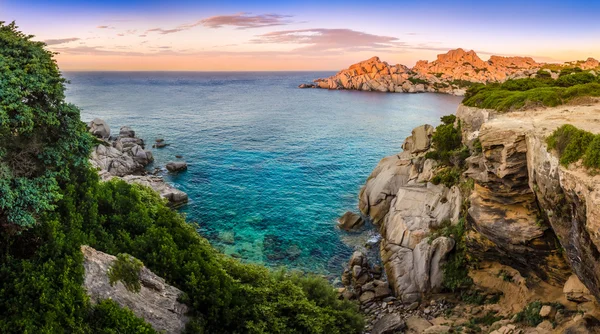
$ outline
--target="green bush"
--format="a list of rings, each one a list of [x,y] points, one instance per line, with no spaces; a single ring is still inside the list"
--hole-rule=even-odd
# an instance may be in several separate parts
[[[593,140],[589,144],[586,150],[583,160],[583,165],[588,168],[600,169],[600,135],[596,135]]]
[[[128,254],[120,253],[117,258],[109,269],[107,274],[109,278],[109,282],[112,287],[118,282],[121,281],[129,292],[139,292],[141,288],[140,279],[140,273],[143,266],[142,262]]]
[[[600,96],[600,82],[598,78],[588,72],[583,72],[574,74],[561,76],[556,81],[547,77],[529,78],[509,80],[501,84],[475,85],[468,89],[463,100],[463,104],[475,107],[493,109],[501,111],[506,111],[515,110],[531,106],[543,106],[552,107],[567,103],[578,97],[596,97]]]
[[[565,75],[561,76],[556,80],[555,85],[561,87],[569,87],[582,84],[586,84],[590,83],[597,82],[597,77],[588,72],[580,72],[582,73],[577,73],[569,75]]]
[[[103,300],[93,307],[87,317],[86,321],[90,324],[89,333],[102,334],[138,333],[141,334],[153,334],[157,333],[149,324],[145,323],[143,319],[136,317],[129,309],[121,308],[113,300]]]
[[[460,171],[456,168],[445,168],[439,171],[438,171],[436,175],[430,180],[434,185],[443,184],[449,188],[459,183],[460,175],[461,175]]]
[[[539,314],[541,309],[543,305],[539,300],[534,302],[530,303],[521,311],[516,315],[516,321],[519,322],[524,323],[530,326],[535,327],[541,323],[543,319]]]
[[[14,23],[6,25],[0,20],[0,141],[1,145],[0,150],[0,224],[8,223],[23,226],[32,226],[42,213],[53,208],[55,203],[60,197],[58,182],[68,180],[70,167],[86,164],[91,137],[87,133],[85,125],[80,121],[78,108],[64,101],[64,81],[50,51],[44,49],[45,43],[32,41],[32,37],[19,32]]]
[[[442,124],[436,127],[436,129],[431,139],[433,150],[426,153],[425,158],[437,160],[439,162],[444,165],[462,168],[465,160],[470,154],[468,148],[462,144],[461,124],[459,120],[457,128],[453,125],[456,121],[456,115],[449,115],[441,117]]]
[[[566,166],[583,158],[583,165],[588,168],[596,169],[600,169],[600,135],[595,135],[586,131],[577,128],[569,124],[565,124],[553,132],[547,139],[548,149],[553,149],[557,151],[561,164]]]
[[[566,124],[555,130],[551,136],[547,138],[548,148],[556,150],[560,158],[560,163],[565,166],[566,166],[581,159],[594,138],[594,135],[586,131],[581,130],[569,124]]]

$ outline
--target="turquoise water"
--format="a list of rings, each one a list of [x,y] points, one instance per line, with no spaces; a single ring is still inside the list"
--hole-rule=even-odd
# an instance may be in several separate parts
[[[86,121],[98,117],[105,119],[115,134],[122,125],[131,125],[138,135],[149,143],[160,137],[171,145],[161,149],[153,149],[156,166],[163,166],[178,155],[190,165],[188,171],[177,175],[165,174],[166,179],[188,194],[191,202],[181,210],[188,218],[201,224],[200,232],[222,251],[245,260],[275,266],[281,265],[328,274],[338,274],[355,245],[362,243],[363,239],[340,231],[335,227],[337,218],[347,210],[355,210],[360,187],[381,158],[399,152],[404,139],[414,127],[424,123],[438,125],[440,116],[454,113],[461,98],[435,94],[397,94],[309,89],[298,89],[297,84],[334,73],[285,72],[231,73],[163,73],[73,72],[64,74],[71,81],[67,93],[67,99],[82,108],[82,119]]]

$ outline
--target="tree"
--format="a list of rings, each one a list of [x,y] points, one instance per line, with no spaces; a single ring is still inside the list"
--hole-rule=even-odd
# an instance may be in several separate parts
[[[56,201],[60,199],[59,188],[60,183],[68,180],[70,171],[73,166],[80,166],[87,163],[87,158],[92,139],[86,130],[85,124],[80,121],[80,113],[78,108],[64,101],[65,80],[61,75],[52,53],[44,49],[45,43],[32,41],[33,36],[24,34],[17,30],[15,23],[6,24],[0,20],[0,226],[15,226],[27,227],[33,225],[42,212],[53,209]]]

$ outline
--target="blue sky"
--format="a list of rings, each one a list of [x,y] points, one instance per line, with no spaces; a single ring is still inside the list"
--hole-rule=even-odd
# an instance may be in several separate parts
[[[37,36],[39,40],[49,41],[49,48],[59,52],[58,61],[63,69],[238,70],[336,70],[375,55],[391,63],[402,63],[411,66],[419,59],[435,59],[436,54],[458,47],[476,50],[484,60],[491,54],[532,56],[539,61],[565,61],[600,56],[600,23],[600,1],[507,1],[499,2],[477,1],[380,1],[376,2],[354,1],[167,1],[26,1],[0,0],[0,20],[17,22],[23,31]]]

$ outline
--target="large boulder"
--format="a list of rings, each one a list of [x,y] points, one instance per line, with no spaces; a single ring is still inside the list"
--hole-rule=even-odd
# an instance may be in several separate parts
[[[88,124],[89,132],[93,135],[99,138],[106,139],[110,138],[110,128],[108,124],[103,120],[99,118],[95,118],[90,122]]]
[[[373,325],[373,329],[371,331],[372,334],[391,334],[399,332],[405,329],[406,325],[400,316],[396,313],[390,313],[385,315],[381,318]]]
[[[110,283],[107,273],[115,261],[116,257],[96,250],[88,246],[82,246],[81,250],[83,254],[85,274],[84,279],[84,286],[93,304],[102,300],[111,299],[122,307],[128,308],[137,316],[144,319],[148,323],[158,332],[173,334],[183,332],[189,319],[186,315],[188,309],[186,305],[179,302],[182,291],[166,283],[164,279],[156,275],[144,266],[141,271],[140,276],[141,289],[138,293],[128,291],[121,282],[117,282],[113,287]]]
[[[343,230],[348,231],[355,231],[357,230],[364,225],[365,222],[363,218],[358,214],[348,211],[338,219],[338,227]]]
[[[120,131],[119,136],[121,137],[125,137],[134,138],[135,136],[135,132],[131,127],[127,126],[124,126],[120,128]]]
[[[580,303],[584,302],[593,301],[594,297],[591,294],[589,290],[579,279],[576,275],[571,275],[565,284],[563,288],[563,292],[568,300]]]
[[[187,170],[187,163],[182,161],[174,161],[176,162],[171,162],[167,163],[166,167],[168,171],[173,172],[177,172]]]

